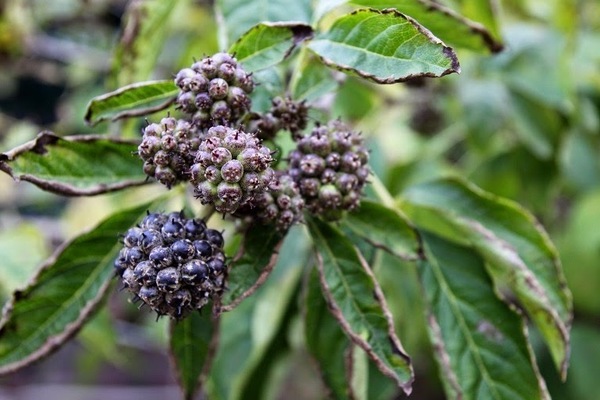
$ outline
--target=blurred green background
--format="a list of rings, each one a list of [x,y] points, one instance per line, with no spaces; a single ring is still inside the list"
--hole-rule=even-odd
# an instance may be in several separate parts
[[[550,358],[533,332],[540,366],[554,399],[598,399],[600,358],[600,3],[596,0],[515,0],[498,2],[497,26],[506,42],[506,51],[496,55],[484,55],[458,50],[463,73],[438,79],[379,87],[348,77],[332,97],[331,114],[353,121],[369,137],[374,150],[373,167],[395,195],[411,184],[452,173],[465,176],[486,190],[517,201],[534,213],[557,244],[575,303],[571,365],[567,382],[563,385],[555,373]],[[94,96],[138,80],[168,77],[195,58],[219,50],[212,6],[209,1],[165,1],[165,7],[175,7],[168,18],[154,20],[141,65],[124,74],[113,60],[125,47],[121,34],[128,31],[125,16],[129,2],[122,0],[6,0],[0,3],[0,152],[7,151],[47,129],[60,134],[138,132],[143,121],[86,126],[83,121],[86,104]],[[177,392],[165,350],[165,320],[154,324],[152,315],[139,312],[114,290],[104,310],[68,345],[48,359],[11,376],[0,377],[0,399],[59,398],[95,398],[95,388],[105,394],[101,398],[170,398]],[[14,289],[23,286],[39,264],[58,244],[108,215],[117,202],[134,201],[152,188],[91,198],[64,199],[41,191],[29,184],[17,184],[4,174],[0,175],[0,298],[4,301]],[[416,363],[417,379],[412,399],[443,398],[427,345],[420,316],[416,317],[419,293],[413,276],[392,275],[383,259],[379,270],[391,299],[401,337]],[[321,385],[301,346],[292,346],[290,368],[296,378],[284,380],[274,399],[293,389],[299,398],[316,398]],[[453,0],[441,2],[468,15],[475,1]],[[284,325],[292,336],[297,329],[295,320]],[[382,389],[377,398],[394,396]]]

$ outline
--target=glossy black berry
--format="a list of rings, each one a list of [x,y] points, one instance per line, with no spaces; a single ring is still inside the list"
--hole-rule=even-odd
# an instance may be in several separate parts
[[[224,289],[227,272],[226,259],[222,249],[224,243],[222,234],[218,231],[206,227],[206,223],[200,219],[187,219],[181,211],[168,214],[150,213],[136,226],[127,231],[122,237],[123,246],[114,262],[115,273],[122,281],[122,286],[134,294],[135,299],[140,299],[147,305],[160,315],[166,315],[178,319],[187,316],[191,311],[199,309],[205,305],[212,299],[221,295]]]
[[[193,242],[193,243],[196,253],[196,257],[203,259],[210,258],[213,254],[213,248],[211,244],[212,243],[207,240],[197,240]]]

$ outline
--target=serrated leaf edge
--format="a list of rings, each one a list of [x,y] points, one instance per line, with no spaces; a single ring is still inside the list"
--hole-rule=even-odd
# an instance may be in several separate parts
[[[5,153],[0,154],[0,169],[9,175],[16,181],[26,181],[35,185],[45,191],[61,195],[73,197],[78,196],[91,196],[108,193],[131,187],[140,186],[149,183],[147,178],[136,180],[124,180],[118,183],[110,184],[100,184],[83,189],[57,181],[43,179],[31,174],[20,174],[15,176],[8,162],[12,161],[21,154],[31,151],[41,154],[46,152],[46,146],[54,145],[60,141],[80,142],[109,141],[116,143],[135,144],[137,142],[128,140],[100,135],[77,135],[61,137],[50,131],[42,131],[37,135],[35,139],[25,143]]]
[[[108,291],[112,280],[108,278],[99,289],[98,294],[85,305],[81,310],[78,317],[74,321],[67,325],[66,329],[58,335],[48,337],[44,345],[28,356],[15,362],[0,367],[0,375],[8,374],[26,366],[47,356],[57,349],[80,330],[87,319],[94,313]],[[97,227],[94,227],[64,243],[43,263],[36,273],[30,280],[25,288],[14,292],[13,295],[3,308],[0,323],[0,335],[11,316],[14,303],[19,300],[20,295],[30,288],[34,287],[40,275],[54,264],[60,255],[76,240],[82,236],[91,232]],[[112,250],[102,260],[99,265],[109,258],[115,257]],[[111,249],[113,250],[119,247],[118,243]],[[93,282],[95,279],[88,279],[86,282]],[[97,267],[94,272],[98,271]],[[90,275],[91,278],[95,275]]]
[[[347,15],[351,15],[363,12],[373,12],[383,14],[394,14],[406,20],[421,33],[427,37],[431,42],[442,46],[442,51],[447,58],[451,60],[451,66],[438,75],[434,73],[428,72],[407,75],[395,79],[389,78],[384,79],[357,69],[351,66],[338,63],[319,54],[311,49],[312,53],[321,60],[322,63],[332,68],[337,70],[350,72],[368,80],[381,84],[390,84],[408,81],[415,78],[428,77],[435,78],[442,77],[449,74],[456,73],[460,73],[461,70],[459,61],[453,49],[445,44],[430,31],[421,25],[413,18],[400,12],[396,9],[386,9],[380,10],[369,8],[361,8]]]
[[[224,305],[220,304],[216,308],[219,313],[232,311],[244,300],[256,292],[266,281],[276,265],[279,258],[279,252],[285,238],[281,238],[274,248],[271,256],[267,264],[262,268],[261,272],[255,282],[241,294],[229,303]],[[243,243],[238,252],[234,258],[234,263],[242,257],[245,252],[245,244]]]
[[[350,338],[352,342],[363,349],[377,366],[383,374],[392,379],[404,391],[406,395],[410,395],[412,389],[411,385],[414,380],[414,376],[410,358],[406,353],[396,335],[392,316],[385,300],[383,293],[370,268],[360,253],[355,249],[355,251],[366,274],[370,277],[374,284],[374,291],[373,295],[380,305],[384,316],[388,325],[388,337],[394,353],[405,359],[412,375],[408,382],[402,382],[391,369],[382,362],[367,341],[354,331],[344,316],[341,310],[335,301],[325,278],[324,264],[323,259],[319,252],[316,252],[317,263],[317,269],[319,273],[319,278],[326,301],[332,314],[338,321],[343,329]]]
[[[202,389],[202,385],[206,381],[216,354],[219,342],[220,334],[220,314],[214,312],[219,306],[218,301],[213,302],[213,310],[211,318],[213,325],[213,332],[208,347],[207,353],[203,367],[199,374],[196,386],[191,393],[187,393],[183,382],[182,375],[172,351],[169,351],[169,359],[177,380],[179,386],[182,391],[185,400],[192,400],[197,392]],[[181,321],[170,319],[169,322],[169,336],[171,338],[176,324]]]

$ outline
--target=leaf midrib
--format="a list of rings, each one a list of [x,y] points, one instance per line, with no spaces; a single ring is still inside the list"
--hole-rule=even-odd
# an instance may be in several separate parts
[[[48,318],[46,318],[43,324],[24,340],[20,342],[18,346],[16,346],[2,356],[1,358],[5,360],[20,349],[29,347],[27,345],[35,341],[39,336],[51,323],[57,319],[56,316],[62,314],[64,310],[68,310],[76,300],[81,298],[83,293],[81,292],[86,292],[91,285],[96,281],[96,279],[104,268],[99,266],[105,266],[107,261],[113,258],[118,245],[115,245],[107,255],[101,258],[97,268],[94,269],[92,274],[85,281],[69,300],[63,303],[63,305],[55,310]],[[40,349],[36,346],[36,350],[29,352],[28,356],[36,353]],[[89,299],[85,304],[83,308],[88,305],[91,299]],[[15,361],[11,361],[0,365],[6,365]],[[81,309],[78,316],[75,320],[81,315]],[[60,334],[64,332],[64,328],[61,332],[57,332]],[[42,345],[48,341],[42,341]],[[95,257],[91,257],[90,259],[95,259]],[[52,336],[56,336],[55,332]]]
[[[447,297],[454,315],[459,323],[459,327],[463,334],[472,353],[476,363],[480,367],[479,369],[484,379],[488,384],[495,399],[501,400],[501,397],[497,390],[496,386],[489,373],[476,344],[466,323],[459,308],[458,301],[454,296],[446,281],[436,260],[430,260],[433,272],[440,285],[441,289]]]

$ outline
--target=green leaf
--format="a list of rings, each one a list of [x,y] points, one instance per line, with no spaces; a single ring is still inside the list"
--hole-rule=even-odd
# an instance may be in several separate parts
[[[340,231],[329,224],[313,218],[308,218],[308,226],[313,242],[317,250],[317,263],[323,291],[332,313],[352,341],[364,350],[381,371],[385,375],[394,380],[397,386],[403,389],[405,393],[410,394],[413,374],[410,358],[405,352],[395,333],[393,322],[382,292],[370,268],[353,245]]]
[[[305,319],[304,328],[305,338],[307,349],[318,364],[322,379],[325,384],[335,399],[349,399],[353,398],[348,392],[351,388],[348,384],[348,375],[346,361],[352,345],[345,335],[338,322],[329,311],[321,290],[317,270],[313,268],[307,283],[304,310]]]
[[[272,271],[278,260],[279,250],[283,242],[283,237],[272,227],[267,227],[254,225],[245,233],[243,241],[234,260],[229,269],[228,282],[228,289],[224,294],[222,300],[223,306],[221,307],[223,311],[229,311],[237,306],[240,302],[254,293],[264,282]]]
[[[367,200],[363,200],[359,209],[348,214],[343,225],[374,246],[382,249],[400,258],[407,260],[417,260],[420,256],[421,249],[420,240],[416,231],[398,211],[388,208],[378,203]]]
[[[474,399],[517,400],[550,399],[544,383],[536,368],[534,359],[527,337],[526,327],[521,317],[495,296],[493,284],[486,273],[483,261],[468,248],[459,247],[431,234],[423,233],[427,261],[420,262],[419,273],[429,310],[427,318],[429,334],[440,370],[443,384],[448,398]]]
[[[113,121],[123,118],[144,116],[164,109],[173,103],[179,90],[172,80],[160,80],[135,83],[120,88],[112,92],[93,98],[88,104],[85,116],[85,120],[87,124],[95,125],[100,122],[109,119]]]
[[[0,254],[2,254],[2,259],[0,262],[0,300],[5,300],[4,295],[8,295],[17,289],[24,287],[30,277],[35,271],[37,266],[46,258],[49,253],[48,246],[45,235],[31,223],[22,222],[17,226],[6,226],[0,233]]]
[[[123,32],[115,52],[112,67],[113,86],[121,86],[149,78],[155,66],[157,60],[163,49],[170,17],[178,5],[185,5],[185,1],[167,0],[147,0],[143,1],[131,1],[124,17]]]
[[[258,112],[267,112],[272,106],[272,99],[276,96],[280,96],[284,94],[285,90],[285,78],[281,70],[276,67],[278,66],[273,66],[269,68],[257,71],[253,75],[256,82],[260,82],[260,85],[257,85],[251,94],[252,106],[253,111]]]
[[[498,14],[499,8],[496,0],[462,0],[460,6],[461,14],[474,21],[481,23],[490,33],[496,40],[501,41],[501,36],[498,24]]]
[[[229,49],[229,53],[235,54],[236,58],[244,67],[247,71],[252,72],[272,66],[277,64],[289,56],[295,47],[302,41],[311,37],[313,33],[311,27],[305,24],[293,23],[261,23],[254,26],[235,42]]]
[[[553,154],[552,140],[554,136],[560,135],[562,130],[561,117],[552,109],[539,102],[526,96],[522,96],[513,91],[510,98],[510,104],[512,108],[511,122],[514,126],[513,130],[515,134],[526,147],[535,155],[541,159],[550,159]]]
[[[513,202],[493,196],[472,185],[457,179],[445,179],[411,187],[403,194],[402,208],[417,226],[432,231],[454,242],[473,247],[484,259],[489,272],[493,277],[500,295],[507,301],[510,296],[507,291],[512,292],[540,330],[553,356],[556,365],[564,378],[568,364],[569,344],[569,332],[572,316],[572,300],[564,278],[557,252],[546,233],[535,220],[533,216]]]
[[[141,159],[133,154],[137,149],[137,145],[131,142],[98,135],[88,135],[59,137],[48,131],[41,133],[33,140],[6,153],[0,154],[0,168],[16,180],[22,180],[30,182],[44,190],[67,196],[96,195],[146,183],[147,178],[143,172],[143,164]]]
[[[327,68],[314,56],[303,49],[301,53],[300,59],[293,73],[290,84],[290,90],[293,98],[297,100],[302,100],[313,101],[319,98],[325,94],[334,91],[338,86],[338,82],[333,78],[331,70]]]
[[[362,9],[343,16],[336,20],[328,32],[318,35],[306,45],[328,66],[347,72],[355,74],[378,83],[394,83],[417,77],[439,77],[460,71],[460,67],[455,53],[413,19],[404,15],[393,9],[380,10]]]
[[[219,317],[214,315],[210,312],[211,306],[206,306],[203,312],[193,313],[181,321],[170,320],[169,331],[169,343],[171,354],[171,359],[174,364],[178,379],[184,395],[184,399],[192,400],[198,388],[209,369],[212,358],[216,349],[217,342],[212,338],[217,334],[219,321]]]
[[[47,355],[63,344],[77,332],[95,310],[107,291],[114,273],[113,262],[122,246],[117,237],[136,223],[149,208],[159,206],[161,201],[145,203],[133,208],[115,213],[90,231],[79,236],[61,246],[43,265],[29,285],[25,289],[16,291],[5,307],[0,322],[0,375],[18,370]]]
[[[288,234],[281,250],[287,257],[281,257],[269,278],[259,290],[230,312],[224,313],[221,317],[220,338],[219,347],[210,374],[208,397],[215,400],[224,399],[232,400],[245,398],[245,388],[252,384],[250,379],[265,357],[270,357],[267,352],[285,318],[295,294],[305,260],[306,240],[299,230],[291,229]],[[255,243],[261,243],[257,236]],[[268,231],[263,230],[263,235]]]
[[[354,0],[350,2],[360,6],[384,9],[392,8],[413,18],[447,44],[452,46],[465,48],[476,51],[483,52],[489,51],[498,52],[504,48],[498,36],[493,34],[480,24],[464,17],[450,9],[433,1],[425,0]]]
[[[217,0],[216,4],[218,12],[222,17],[219,21],[220,34],[221,40],[220,44],[222,48],[227,48],[252,27],[260,23],[269,22],[281,23],[284,22],[292,22],[296,24],[309,24],[311,20],[311,0],[305,0],[292,1],[282,0],[272,0],[267,2],[260,0]]]

